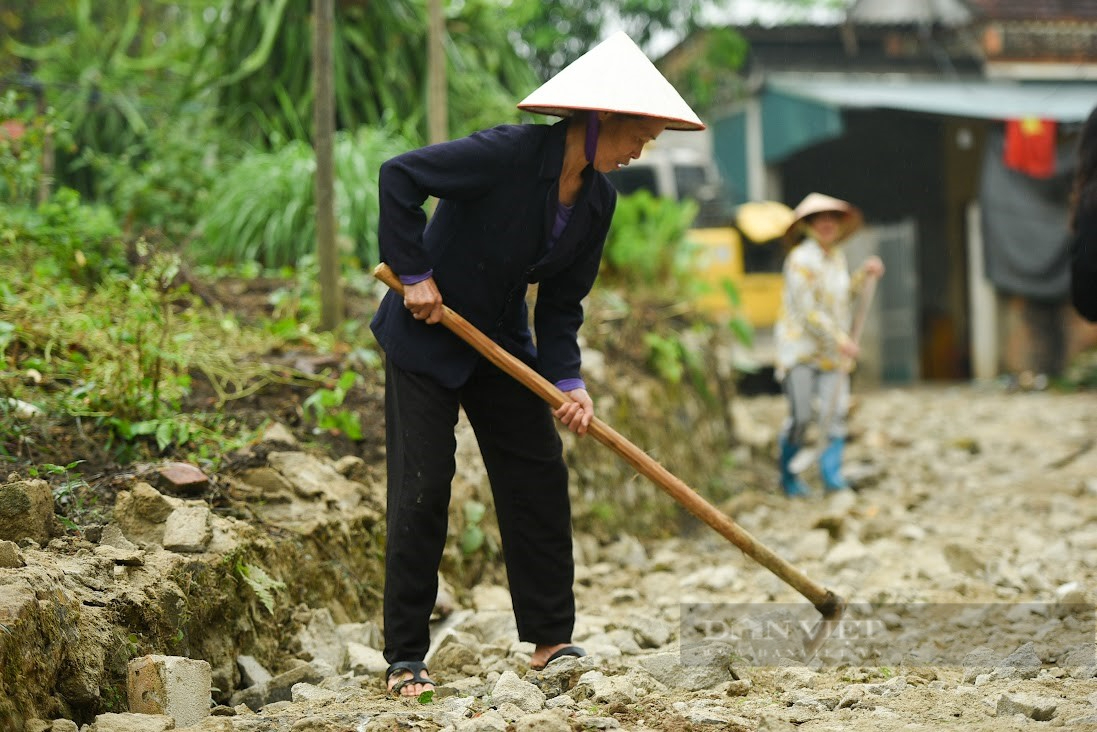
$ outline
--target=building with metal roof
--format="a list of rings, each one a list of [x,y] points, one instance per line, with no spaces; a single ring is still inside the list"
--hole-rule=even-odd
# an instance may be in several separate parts
[[[1025,319],[1075,328],[1061,306],[1066,294],[1067,213],[1076,130],[1097,104],[1097,0],[855,0],[843,20],[831,24],[751,25],[735,28],[749,42],[750,54],[741,74],[749,94],[710,113],[713,152],[738,201],[770,199],[793,204],[813,190],[856,202],[865,212],[874,240],[863,245],[889,259],[889,280],[880,298],[877,374],[885,380],[989,378],[1005,370],[1058,371],[1067,355],[1063,343],[1084,343],[1097,335],[1027,333],[1029,346],[1015,345]],[[1021,122],[1050,132],[1054,146],[1051,176],[1035,177],[1005,166],[1006,128]],[[703,30],[666,55],[661,64],[683,64],[703,47]]]

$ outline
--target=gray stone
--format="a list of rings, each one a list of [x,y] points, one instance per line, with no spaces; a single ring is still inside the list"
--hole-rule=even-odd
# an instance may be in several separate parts
[[[693,724],[708,725],[729,725],[733,715],[726,709],[716,706],[710,701],[699,701],[686,704],[684,709],[680,712],[685,719]]]
[[[139,550],[140,548],[125,536],[118,524],[110,523],[103,528],[99,543],[102,546],[106,546],[113,547],[126,552],[134,552]]]
[[[1071,650],[1059,661],[1058,665],[1072,678],[1082,680],[1093,679],[1097,674],[1097,655],[1092,644],[1077,647]]]
[[[714,687],[722,683],[735,680],[729,663],[715,665],[699,664],[682,664],[680,654],[668,652],[639,657],[639,663],[643,668],[667,687],[695,691]]]
[[[0,568],[20,568],[26,566],[25,558],[19,550],[18,545],[11,541],[3,540],[0,543]]]
[[[863,687],[859,685],[852,685],[846,688],[837,706],[838,709],[853,708],[858,706],[865,696],[865,691]]]
[[[185,553],[199,553],[205,551],[211,537],[210,520],[210,510],[204,506],[187,506],[176,507],[166,520],[163,541],[164,548],[170,551]]]
[[[296,703],[303,702],[324,702],[331,701],[337,698],[337,694],[334,692],[309,683],[296,683],[291,688],[291,700]]]
[[[274,703],[290,701],[292,697],[292,687],[298,683],[320,684],[324,679],[324,675],[310,664],[303,663],[295,667],[274,676],[269,682],[242,690],[232,696],[231,705],[235,707],[242,703],[252,710],[257,710]]]
[[[1047,721],[1053,718],[1057,709],[1059,699],[1038,696],[1033,694],[1021,693],[1013,693],[1011,694],[1002,694],[999,698],[996,705],[996,714],[1000,717],[1007,717],[1017,714],[1021,714],[1036,721]]]
[[[561,695],[549,698],[546,702],[546,709],[565,709],[574,708],[578,703],[571,697],[565,694],[561,694]]]
[[[725,691],[726,695],[730,697],[738,697],[747,696],[753,688],[753,682],[748,679],[741,679],[729,682]]]
[[[333,508],[346,509],[353,508],[359,505],[364,488],[361,484],[349,480],[337,472],[331,464],[303,452],[273,452],[268,455],[268,463],[292,484],[297,493],[302,497],[322,500]]]
[[[164,531],[164,523],[177,505],[182,505],[180,500],[164,496],[147,483],[139,482],[130,490],[120,492],[116,498],[113,516],[126,536],[133,541],[140,542],[162,544]]]
[[[258,489],[264,501],[278,503],[291,501],[293,494],[293,486],[274,468],[267,466],[260,466],[242,471],[238,477],[241,482],[253,488]]]
[[[962,679],[964,683],[974,683],[979,676],[989,674],[999,662],[1000,656],[989,647],[979,647],[969,652],[962,661],[963,671]]]
[[[1031,679],[1037,676],[1042,665],[1042,661],[1036,651],[1033,642],[1027,642],[997,664],[992,672],[995,678],[1004,679]]]
[[[261,441],[267,443],[279,443],[290,446],[296,446],[299,442],[290,429],[281,423],[276,422],[269,425],[262,434]]]
[[[1097,714],[1093,714],[1074,718],[1067,721],[1066,724],[1067,729],[1077,730],[1089,728],[1097,729]]]
[[[362,458],[355,455],[345,455],[334,461],[333,466],[336,471],[345,477],[349,476],[353,472],[357,469],[365,465],[365,461]]]
[[[543,709],[546,699],[546,695],[532,683],[522,680],[513,671],[506,671],[500,677],[492,691],[491,695],[492,703],[496,705],[500,705],[509,703],[517,706],[525,712],[532,713]]]
[[[509,607],[505,610],[486,610],[478,607],[477,612],[463,623],[462,629],[472,633],[485,645],[498,644],[510,645],[517,633],[516,624],[513,613]]]
[[[596,730],[615,729],[620,729],[620,723],[615,719],[611,717],[591,716],[580,716],[575,720],[580,729],[587,730],[592,729]]]
[[[138,550],[126,551],[109,545],[99,545],[94,548],[94,554],[99,557],[106,559],[117,565],[126,566],[143,566],[144,562],[144,550]]]
[[[379,650],[383,650],[383,636],[377,624],[373,622],[366,622],[362,623],[345,623],[337,625],[337,631],[341,640],[347,644],[352,642],[364,645],[370,648]]]
[[[456,725],[456,732],[506,732],[508,724],[505,718],[496,710],[490,709],[479,716],[463,720]]]
[[[96,732],[166,732],[175,728],[175,722],[171,716],[134,713],[104,713],[96,716],[95,725]]]
[[[565,712],[561,711],[546,710],[520,718],[515,724],[515,732],[570,732],[571,728]]]
[[[237,657],[237,665],[239,669],[241,678],[241,687],[244,688],[269,682],[273,677],[271,673],[255,658],[249,655],[241,655]]]
[[[876,557],[862,542],[855,538],[849,537],[834,545],[827,553],[824,560],[824,565],[829,571],[836,572],[847,568],[859,571],[867,571],[879,564]]]
[[[615,542],[605,547],[602,552],[603,560],[611,563],[626,567],[641,569],[647,566],[648,562],[647,553],[640,541],[634,537],[627,535],[623,535]]]
[[[319,608],[311,611],[307,625],[298,632],[298,636],[302,649],[311,655],[313,661],[321,661],[329,665],[339,674],[347,669],[347,648],[341,640],[330,611],[326,608]]]
[[[39,544],[48,543],[49,539],[62,533],[53,511],[54,504],[52,492],[48,483],[43,480],[16,480],[0,485],[0,540],[18,541],[28,538]]]
[[[383,673],[388,668],[388,662],[384,657],[383,652],[374,648],[353,641],[346,644],[348,668],[356,675],[365,676]]]
[[[485,585],[481,584],[474,587],[472,591],[472,604],[475,609],[481,611],[512,611],[510,592],[506,588],[496,585]],[[493,639],[484,638],[486,643]]]
[[[615,623],[611,623],[611,628],[615,626],[625,628],[631,631],[641,647],[647,649],[656,649],[664,647],[669,643],[675,632],[675,626],[655,618],[637,614],[632,614]]]
[[[984,571],[986,563],[974,550],[967,546],[955,543],[949,543],[944,546],[943,551],[944,556],[950,568],[955,572],[969,576],[978,576]]]

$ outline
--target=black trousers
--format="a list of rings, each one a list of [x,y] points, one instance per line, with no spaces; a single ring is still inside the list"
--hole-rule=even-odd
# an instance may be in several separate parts
[[[447,536],[451,482],[454,474],[458,409],[463,408],[475,433],[491,485],[519,639],[536,644],[552,644],[570,641],[575,618],[574,581],[568,475],[553,415],[548,405],[524,386],[483,359],[467,383],[457,390],[446,389],[429,377],[406,372],[386,362],[387,517],[386,572],[384,594],[385,658],[390,662],[423,660],[429,647],[429,618],[437,596],[437,575]]]

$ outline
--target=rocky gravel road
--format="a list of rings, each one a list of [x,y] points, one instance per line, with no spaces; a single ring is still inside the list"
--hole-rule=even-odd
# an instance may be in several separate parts
[[[577,536],[578,642],[590,655],[559,660],[540,673],[528,669],[529,645],[516,643],[507,592],[499,585],[480,585],[436,624],[429,667],[441,685],[430,700],[394,700],[384,697],[377,629],[370,624],[338,625],[321,608],[313,610],[305,643],[313,661],[268,680],[264,668],[251,668],[253,684],[191,729],[229,731],[427,730],[545,732],[577,730],[1034,730],[1048,727],[1097,730],[1097,664],[1094,657],[1094,593],[1097,583],[1097,394],[1008,393],[993,387],[958,386],[860,393],[847,465],[857,490],[825,495],[790,502],[774,492],[746,491],[721,507],[757,539],[851,603],[845,617],[815,656],[805,657],[801,635],[819,616],[808,602],[704,526],[672,540],[646,541],[625,535],[608,544]],[[785,411],[780,397],[756,397],[747,402],[753,420],[775,430]],[[88,731],[128,730],[126,716],[103,715]]]

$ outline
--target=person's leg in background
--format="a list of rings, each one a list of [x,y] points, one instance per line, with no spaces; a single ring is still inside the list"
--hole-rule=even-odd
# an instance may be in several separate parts
[[[779,457],[780,483],[783,493],[789,497],[805,497],[810,495],[810,488],[791,469],[789,464],[796,453],[803,448],[807,431],[814,417],[813,403],[816,395],[818,371],[812,367],[805,365],[797,365],[788,370],[782,385],[789,405],[789,415],[786,419],[779,436]]]
[[[842,473],[842,466],[846,435],[846,417],[849,405],[849,374],[841,370],[820,372],[818,380],[819,396],[822,411],[820,440],[824,441],[825,447],[819,459],[820,473],[825,489],[829,491],[846,490],[849,486]]]

